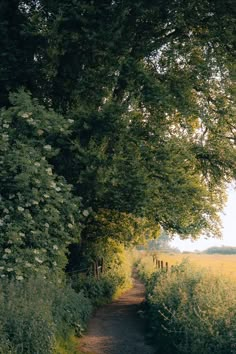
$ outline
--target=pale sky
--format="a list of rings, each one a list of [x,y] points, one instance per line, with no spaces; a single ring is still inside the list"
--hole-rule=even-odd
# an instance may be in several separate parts
[[[230,187],[228,191],[228,201],[222,215],[222,223],[223,227],[222,232],[223,238],[219,240],[220,239],[207,239],[207,240],[202,237],[198,241],[185,240],[183,241],[178,238],[176,238],[172,241],[171,245],[178,248],[182,251],[187,250],[185,251],[203,250],[210,247],[215,246],[236,246],[236,190]]]

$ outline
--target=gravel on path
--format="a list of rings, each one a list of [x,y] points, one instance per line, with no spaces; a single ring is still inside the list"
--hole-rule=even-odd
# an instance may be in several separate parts
[[[108,305],[104,306],[98,310],[92,319],[89,324],[87,333],[80,341],[80,345],[79,349],[81,353],[94,354],[154,354],[155,352],[151,346],[145,343],[145,323],[140,317],[138,313],[140,306],[144,299],[145,295],[145,289],[143,284],[139,280],[135,278],[133,288],[124,293],[119,299]]]

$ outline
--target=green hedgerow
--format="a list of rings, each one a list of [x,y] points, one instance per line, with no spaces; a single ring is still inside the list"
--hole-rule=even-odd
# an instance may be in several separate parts
[[[57,175],[50,163],[50,159],[57,154],[58,150],[54,147],[56,141],[61,135],[69,134],[71,123],[51,110],[47,110],[42,106],[27,93],[22,90],[11,96],[12,107],[0,110],[0,216],[0,277],[15,278],[20,281],[31,274],[40,273],[46,276],[50,268],[57,275],[61,272],[67,262],[66,255],[67,245],[72,242],[78,242],[82,228],[83,212],[80,198],[73,196],[72,187],[68,185],[64,178]]]
[[[171,272],[157,272],[147,279],[147,315],[149,326],[149,334],[153,340],[158,351],[168,354],[197,354],[201,352],[205,354],[236,354],[236,285],[229,279],[225,279],[209,272],[205,269],[201,269],[185,262],[178,266],[174,267]]]
[[[0,354],[50,354],[54,353],[54,349],[62,338],[66,341],[71,334],[80,335],[86,326],[88,319],[91,315],[92,307],[90,300],[86,298],[81,292],[78,294],[68,285],[61,285],[51,282],[40,277],[35,278],[30,278],[21,282],[13,281],[2,281],[0,288]]]

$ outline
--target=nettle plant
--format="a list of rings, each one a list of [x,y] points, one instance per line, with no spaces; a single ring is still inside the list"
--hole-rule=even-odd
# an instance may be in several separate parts
[[[65,179],[57,175],[48,161],[58,152],[52,145],[63,135],[70,133],[70,127],[74,122],[65,119],[61,116],[39,105],[37,101],[32,99],[29,94],[22,90],[11,96],[11,107],[0,111],[0,236],[0,276],[22,280],[33,273],[39,273],[46,276],[51,269],[54,274],[60,274],[66,263],[66,250],[69,243],[79,239],[82,226],[81,222],[87,211],[82,209],[81,199],[72,195],[72,187],[66,183]]]

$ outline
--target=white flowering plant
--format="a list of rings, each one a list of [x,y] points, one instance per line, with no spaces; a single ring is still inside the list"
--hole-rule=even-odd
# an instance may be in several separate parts
[[[66,254],[68,244],[79,240],[82,227],[83,213],[81,199],[73,195],[73,190],[63,177],[58,176],[50,162],[51,158],[57,154],[56,141],[62,134],[69,134],[69,123],[61,116],[41,106],[25,92],[21,90],[20,92],[11,96],[12,107],[0,111],[0,236],[0,277],[15,278],[19,281],[33,273],[41,273],[47,275],[49,269],[56,273],[62,273],[67,261]],[[59,129],[63,126],[63,132]]]

